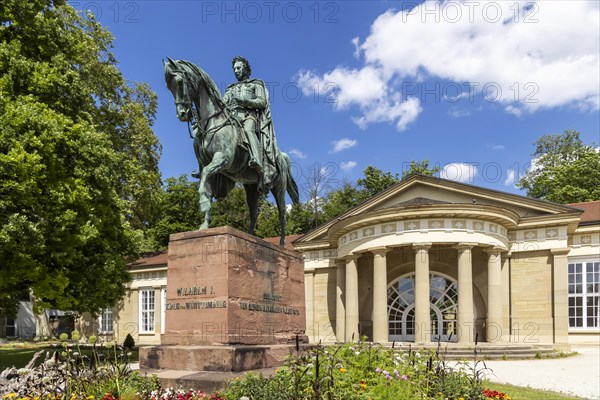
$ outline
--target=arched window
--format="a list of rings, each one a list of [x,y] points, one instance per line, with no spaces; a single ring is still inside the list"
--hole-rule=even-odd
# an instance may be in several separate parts
[[[456,280],[444,275],[433,273],[430,276],[430,306],[432,341],[456,341],[458,286]],[[414,341],[415,291],[415,274],[411,273],[397,279],[388,286],[388,305],[389,341]]]

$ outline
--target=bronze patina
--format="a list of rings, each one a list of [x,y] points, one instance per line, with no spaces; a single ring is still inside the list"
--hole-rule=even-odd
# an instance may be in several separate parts
[[[165,80],[175,100],[177,118],[188,123],[199,168],[200,210],[206,214],[200,229],[209,228],[211,200],[225,197],[234,187],[236,182],[243,184],[250,213],[249,233],[253,235],[258,213],[258,205],[261,195],[268,192],[273,194],[278,209],[280,226],[280,245],[285,244],[285,195],[287,191],[294,203],[299,203],[298,189],[291,173],[291,164],[288,155],[280,151],[276,143],[266,87],[263,81],[250,78],[250,63],[242,57],[235,57],[232,64],[238,82],[229,86],[223,98],[215,83],[205,71],[189,61],[168,59],[164,64]]]

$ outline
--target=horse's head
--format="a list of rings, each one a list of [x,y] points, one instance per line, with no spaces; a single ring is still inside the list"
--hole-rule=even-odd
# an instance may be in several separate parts
[[[174,98],[176,107],[176,114],[178,119],[183,122],[187,122],[192,120],[192,92],[193,88],[184,68],[178,61],[175,61],[167,57],[168,61],[164,63],[165,80],[168,88],[171,92]]]

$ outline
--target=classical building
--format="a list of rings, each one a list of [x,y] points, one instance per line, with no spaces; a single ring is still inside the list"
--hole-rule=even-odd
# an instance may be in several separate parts
[[[295,241],[293,246],[304,255],[307,322],[307,333],[311,341],[324,343],[349,341],[365,336],[376,342],[394,341],[424,343],[438,340],[468,344],[475,341],[565,345],[587,342],[598,344],[600,339],[599,287],[600,283],[600,202],[562,205],[433,177],[413,175]]]
[[[327,343],[349,341],[365,335],[377,343],[394,341],[424,343],[438,340],[468,344],[474,341],[496,343],[552,344],[556,346],[600,343],[600,201],[562,205],[433,177],[413,175],[326,224],[301,237],[288,237],[288,244],[304,255],[307,334],[311,342]],[[104,310],[98,319],[83,318],[77,326],[85,336],[100,334],[102,339],[123,341],[128,332],[139,345],[159,344],[164,329],[168,255],[164,252],[148,255],[129,265],[132,281],[122,302],[114,310]],[[4,326],[6,332],[19,331],[19,323]]]

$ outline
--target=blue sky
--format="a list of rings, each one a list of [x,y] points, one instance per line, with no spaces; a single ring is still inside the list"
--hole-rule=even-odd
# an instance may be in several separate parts
[[[161,59],[167,57],[192,61],[208,72],[221,89],[235,80],[231,68],[231,57],[241,54],[250,60],[254,77],[264,80],[270,89],[272,110],[278,143],[292,157],[297,182],[302,186],[310,169],[321,168],[332,185],[345,180],[355,181],[369,164],[390,172],[401,172],[411,160],[430,159],[430,163],[445,168],[440,176],[481,186],[522,194],[513,184],[529,165],[534,142],[540,135],[572,129],[579,130],[585,143],[600,142],[600,35],[600,3],[595,1],[432,1],[422,2],[382,1],[255,1],[86,1],[70,2],[76,9],[90,9],[114,35],[114,53],[127,80],[148,82],[160,98],[154,129],[163,147],[160,167],[163,178],[191,172],[196,166],[186,125],[176,120],[173,99],[165,86]]]

